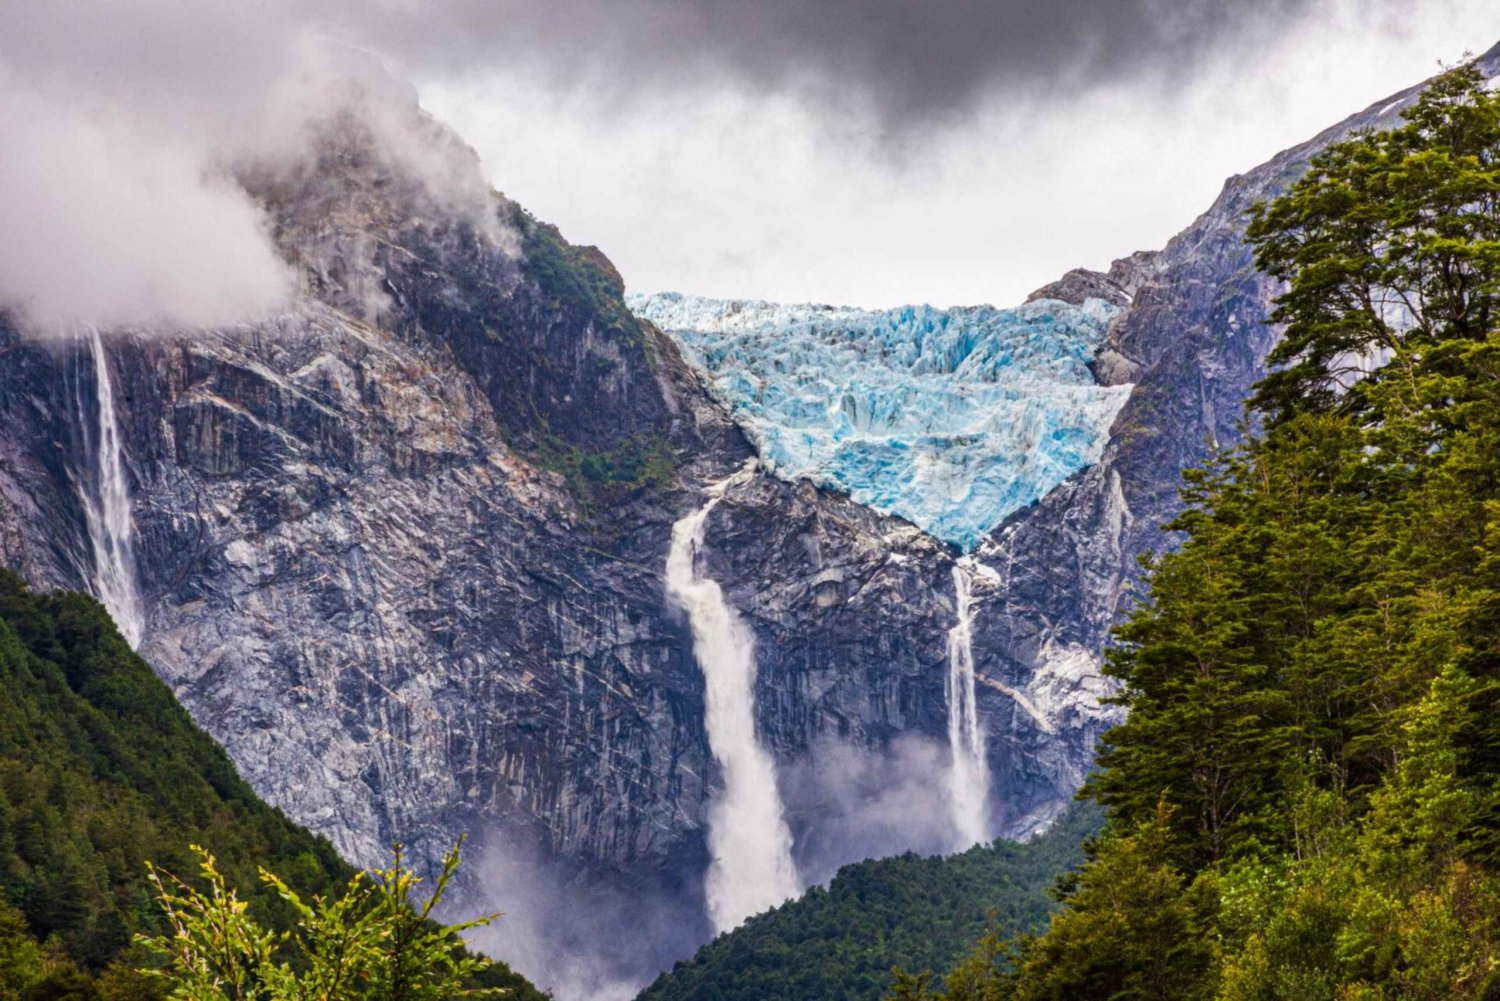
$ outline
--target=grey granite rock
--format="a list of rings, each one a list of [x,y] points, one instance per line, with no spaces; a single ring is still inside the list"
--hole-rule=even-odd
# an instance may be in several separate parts
[[[365,864],[399,838],[428,860],[465,829],[559,863],[576,886],[654,887],[693,914],[704,862],[705,805],[719,780],[705,741],[701,681],[684,623],[665,598],[662,576],[672,523],[751,453],[742,435],[699,385],[669,339],[625,310],[620,278],[596,250],[572,247],[505,199],[493,195],[494,232],[433,199],[350,120],[339,120],[298,169],[247,169],[242,181],[266,209],[285,257],[301,269],[306,290],[292,311],[259,324],[225,331],[122,330],[106,337],[134,500],[140,585],[149,618],[143,653],[261,794]],[[1254,270],[1242,239],[1247,208],[1294,178],[1314,151],[1353,129],[1392,120],[1409,91],[1230,181],[1213,207],[1161,251],[1118,261],[1108,274],[1073,272],[1037,295],[1103,295],[1125,307],[1095,365],[1100,381],[1135,384],[1103,459],[1003,525],[978,551],[975,652],[998,832],[1027,833],[1056,816],[1083,778],[1112,713],[1098,655],[1139,577],[1136,554],[1173,543],[1158,527],[1176,512],[1179,471],[1239,436],[1241,406],[1276,336],[1265,320],[1276,288]],[[872,847],[830,803],[853,755],[877,763],[847,782],[881,782],[881,763],[914,740],[942,762],[947,632],[954,620],[950,550],[910,526],[814,488],[759,475],[732,489],[709,521],[704,564],[756,631],[758,728],[786,778],[789,815],[810,870]],[[90,475],[80,435],[97,397],[81,342],[38,342],[0,324],[0,558],[40,586],[86,587],[92,560],[77,488]],[[706,930],[685,917],[661,956],[690,945]],[[913,848],[931,824],[912,816]],[[432,126],[459,161],[470,154]]]

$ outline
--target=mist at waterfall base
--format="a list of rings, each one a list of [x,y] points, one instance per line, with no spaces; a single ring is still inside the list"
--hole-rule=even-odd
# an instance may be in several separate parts
[[[467,936],[472,945],[490,955],[500,957],[560,1001],[628,1001],[676,961],[686,959],[713,936],[702,886],[707,857],[698,851],[680,861],[679,869],[629,874],[623,881],[594,879],[546,851],[533,839],[490,830],[465,864],[477,877],[468,896],[455,900],[445,916],[453,920],[499,911],[503,917]]]
[[[988,776],[975,706],[972,652],[969,648],[972,601],[968,568],[954,569],[956,623],[950,636],[948,666],[950,744],[906,734],[879,748],[826,738],[779,767],[756,735],[754,706],[755,636],[714,580],[697,572],[697,555],[711,543],[711,515],[732,485],[753,473],[753,464],[706,489],[706,501],[675,523],[665,571],[666,597],[687,615],[705,691],[705,735],[721,775],[706,807],[705,853],[656,872],[629,874],[622,883],[601,883],[521,839],[492,832],[481,858],[479,895],[484,909],[506,912],[496,925],[473,935],[474,944],[504,958],[562,1001],[629,999],[675,961],[686,958],[712,936],[798,895],[806,885],[826,883],[845,864],[910,851],[932,854],[963,850],[986,838],[988,827]]]
[[[476,876],[471,897],[457,902],[448,915],[455,919],[489,911],[505,912],[496,923],[469,936],[475,947],[502,958],[561,1001],[627,1001],[678,960],[685,960],[714,936],[703,884],[710,863],[705,844],[668,871],[632,873],[623,881],[602,882],[550,855],[531,839],[490,830],[465,864]],[[912,851],[925,855],[949,854],[956,842],[947,779],[951,756],[944,741],[904,734],[882,748],[829,738],[815,743],[793,761],[780,763],[776,777],[786,823],[792,834],[792,857],[804,886],[825,885],[843,865]]]
[[[829,737],[810,747],[805,755],[785,768],[780,777],[787,821],[794,834],[794,857],[799,871],[809,886],[826,884],[842,866],[865,859],[887,857],[909,851],[924,855],[946,854],[957,839],[950,812],[950,792],[943,778],[949,769],[950,753],[943,743],[918,735],[901,735],[885,747],[873,748]]]

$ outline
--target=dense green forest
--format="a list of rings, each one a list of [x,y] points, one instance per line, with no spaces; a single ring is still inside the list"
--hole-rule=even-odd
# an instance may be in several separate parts
[[[962,957],[976,937],[993,925],[1010,934],[1039,927],[1055,904],[1048,891],[1058,875],[1081,863],[1084,840],[1099,829],[1100,813],[1094,806],[1079,803],[1043,836],[1025,843],[1001,841],[946,858],[906,855],[862,862],[842,868],[826,888],[819,887],[723,935],[661,977],[639,996],[641,1001],[873,1001],[891,988],[893,966],[946,969]]]
[[[1186,479],[1181,551],[1150,561],[1150,597],[1119,631],[1107,668],[1120,682],[1129,720],[1111,732],[1085,793],[1107,808],[1106,827],[1042,936],[985,940],[941,983],[905,975],[894,996],[905,999],[1298,999],[1500,999],[1500,462],[1500,98],[1470,66],[1442,74],[1394,131],[1359,135],[1317,157],[1305,177],[1256,213],[1249,233],[1262,269],[1286,283],[1274,317],[1286,331],[1252,405],[1254,436]]]
[[[0,999],[148,999],[159,995],[160,985],[132,972],[144,956],[133,943],[135,933],[162,934],[168,930],[148,877],[146,861],[187,877],[200,871],[193,843],[213,851],[228,884],[236,888],[258,920],[273,929],[290,928],[298,916],[274,889],[258,879],[258,867],[268,868],[306,896],[340,889],[354,872],[330,846],[258,799],[237,774],[224,751],[196,727],[170,691],[129,648],[103,609],[86,596],[66,593],[34,595],[12,574],[0,569]],[[512,997],[541,999],[525,981],[498,964],[485,982],[517,988]]]

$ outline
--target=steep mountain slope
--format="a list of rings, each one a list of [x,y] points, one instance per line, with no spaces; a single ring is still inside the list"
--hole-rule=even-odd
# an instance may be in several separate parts
[[[976,668],[988,678],[1024,692],[1040,711],[1038,720],[992,687],[987,692],[992,733],[1050,727],[1076,733],[1079,709],[1058,699],[1095,674],[1099,649],[1140,577],[1135,555],[1175,544],[1159,528],[1179,511],[1179,470],[1200,464],[1213,446],[1237,442],[1243,400],[1265,370],[1265,357],[1277,334],[1266,322],[1275,287],[1256,270],[1243,240],[1249,209],[1301,175],[1311,155],[1356,130],[1392,124],[1422,89],[1419,85],[1377,103],[1251,171],[1228,180],[1214,206],[1160,251],[1116,261],[1108,274],[1074,272],[1033,296],[1073,300],[1110,293],[1127,306],[1112,326],[1094,367],[1103,383],[1134,383],[1131,396],[1117,417],[1101,461],[1009,520],[979,552],[999,572],[1004,585],[982,593],[975,615]],[[1488,77],[1500,76],[1500,45],[1477,60]]]
[[[293,311],[249,327],[219,331],[126,330],[38,340],[7,324],[0,336],[0,554],[38,586],[94,587],[111,566],[138,586],[143,653],[262,794],[331,839],[349,859],[370,863],[398,838],[430,857],[464,829],[506,861],[520,856],[548,861],[548,887],[620,886],[671,911],[660,940],[621,943],[622,961],[640,977],[703,941],[704,808],[720,782],[704,734],[702,679],[681,614],[667,602],[662,577],[673,522],[702,503],[696,491],[739,467],[751,451],[664,337],[624,309],[619,279],[598,252],[575,247],[497,196],[478,218],[437,197],[349,113],[332,117],[299,160],[246,167],[241,180],[267,209],[285,257],[300,266],[306,292]],[[783,670],[774,637],[760,644],[759,722],[777,759],[791,763],[817,741],[879,746],[898,733],[943,734],[942,666],[952,610],[934,581],[945,578],[943,546],[847,500],[753,476],[709,525],[709,560],[730,549],[775,583],[759,592],[779,609],[755,627],[811,645],[811,662]],[[557,910],[539,917],[540,964],[618,936]],[[546,891],[474,882],[470,890],[515,915]],[[129,510],[115,520],[94,518],[113,461],[122,467]],[[721,516],[729,510],[776,526],[725,544]],[[433,142],[473,173],[471,157],[438,130]],[[855,858],[828,829],[826,866]],[[101,538],[101,523],[123,524],[129,540]],[[802,810],[799,831],[823,823],[822,812]],[[889,627],[874,635],[863,624],[878,613]],[[898,831],[883,846],[907,847]]]
[[[318,838],[257,798],[219,747],[194,724],[169,691],[131,651],[98,604],[78,594],[32,595],[9,571],[0,571],[0,890],[0,904],[15,908],[29,933],[86,969],[100,969],[121,955],[137,932],[160,934],[167,930],[146,881],[145,860],[186,876],[196,868],[189,844],[198,844],[215,853],[224,872],[262,919],[274,927],[289,927],[295,917],[274,892],[257,879],[258,867],[267,867],[307,894],[334,890],[354,872],[325,839]],[[541,996],[500,964],[492,983],[517,988],[524,999]]]
[[[704,681],[687,622],[667,596],[663,576],[675,522],[705,507],[705,486],[723,482],[723,496],[707,513],[695,570],[717,582],[754,637],[754,735],[772,759],[803,882],[825,880],[840,864],[875,854],[954,847],[948,748],[954,734],[950,629],[969,619],[975,668],[971,750],[991,782],[977,822],[987,833],[1030,831],[1057,813],[1081,780],[1105,724],[1095,653],[1130,581],[1138,549],[1163,542],[1155,527],[1174,507],[1178,469],[1232,434],[1237,405],[1263,364],[1267,289],[1242,250],[1243,208],[1291,175],[1319,143],[1396,111],[1403,96],[1230,183],[1214,208],[1163,251],[1121,261],[1108,276],[1077,273],[1044,292],[1056,300],[1107,299],[1121,309],[1094,364],[1102,383],[1134,385],[1098,464],[1077,474],[980,543],[966,576],[973,603],[959,599],[954,550],[906,523],[832,493],[758,472],[725,482],[753,450],[665,335],[628,312],[614,268],[482,187],[471,153],[412,107],[403,108],[430,170],[393,150],[356,106],[329,113],[296,156],[241,166],[239,181],[266,211],[282,255],[298,269],[304,292],[288,313],[228,331],[120,330],[40,341],[0,321],[0,558],[36,585],[94,589],[109,570],[136,586],[144,655],[262,795],[363,863],[399,837],[431,858],[462,829],[489,847],[494,870],[469,888],[514,917],[508,929],[537,946],[531,969],[583,969],[582,954],[605,951],[579,995],[653,972],[709,937],[702,899],[710,809],[726,780],[706,732]],[[108,500],[115,518],[89,515]]]

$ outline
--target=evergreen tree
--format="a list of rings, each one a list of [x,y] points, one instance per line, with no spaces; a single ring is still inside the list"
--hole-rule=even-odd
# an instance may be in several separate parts
[[[1500,98],[1470,65],[1442,74],[1390,132],[1359,134],[1315,157],[1306,175],[1255,215],[1249,231],[1261,268],[1286,283],[1274,316],[1286,332],[1254,397],[1248,441],[1186,478],[1181,550],[1149,562],[1150,601],[1130,616],[1106,662],[1130,716],[1109,734],[1086,792],[1108,808],[1105,831],[1045,934],[1011,944],[1008,961],[995,962],[992,942],[977,948],[967,970],[994,969],[955,992],[904,979],[915,997],[1296,999],[1300,1001],[1500,998],[1500,607]]]
[[[251,919],[280,935],[301,920],[292,900],[256,876],[261,867],[277,872],[298,894],[326,897],[355,874],[332,848],[260,800],[238,776],[224,751],[196,726],[168,688],[119,636],[104,609],[87,596],[65,593],[33,595],[14,574],[0,569],[0,1001],[76,996],[116,1001],[154,1001],[164,995],[162,982],[137,974],[146,957],[132,944],[135,934],[161,935],[169,928],[155,901],[144,863],[149,859],[169,871],[192,872],[191,843],[210,846],[227,886],[236,887]],[[523,978],[497,962],[478,975],[478,983],[510,989],[518,999],[543,997]]]

